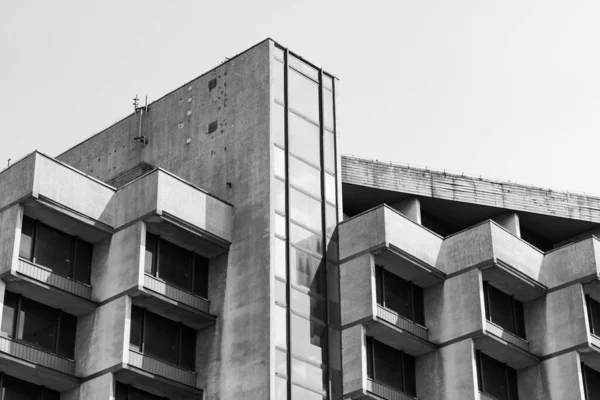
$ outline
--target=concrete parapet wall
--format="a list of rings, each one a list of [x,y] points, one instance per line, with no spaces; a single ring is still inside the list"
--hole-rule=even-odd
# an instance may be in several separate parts
[[[600,244],[597,238],[592,237],[565,246],[549,252],[545,255],[542,266],[540,281],[548,287],[553,287],[562,285],[592,275],[597,275],[599,271],[598,266],[600,263]]]
[[[517,371],[517,377],[519,393],[519,398],[529,400],[581,400],[586,398],[584,393],[579,354],[575,350],[546,360],[534,366],[521,370]]]
[[[342,331],[342,347],[343,377],[343,393],[347,394],[363,390],[366,386],[367,371],[366,368],[366,337],[363,325],[357,325]]]
[[[361,321],[376,315],[375,308],[375,274],[373,257],[370,253],[366,253],[343,264],[340,267],[341,311],[341,320],[342,326],[358,321]]]

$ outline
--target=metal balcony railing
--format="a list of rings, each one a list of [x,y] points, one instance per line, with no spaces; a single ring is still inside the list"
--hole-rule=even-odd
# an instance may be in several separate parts
[[[185,385],[193,387],[196,387],[196,373],[189,371],[153,358],[130,349],[129,352],[129,365],[139,368],[146,371]]]
[[[45,268],[22,259],[19,259],[17,266],[17,272],[20,274],[49,285],[78,296],[90,300],[91,298],[91,286],[82,283],[54,273],[49,269]]]
[[[45,351],[14,340],[9,338],[0,336],[0,352],[8,354],[14,357],[22,359],[32,363],[70,375],[74,375],[75,369],[75,362],[71,360],[55,355]]]
[[[396,326],[401,329],[411,333],[425,340],[428,340],[428,329],[417,324],[380,305],[377,305],[377,317],[383,320]]]
[[[164,296],[198,310],[208,313],[210,306],[210,301],[208,300],[179,289],[169,284],[150,275],[144,275],[144,287],[149,290]]]
[[[377,382],[371,379],[367,379],[367,385],[366,390],[378,396],[387,400],[413,400],[418,399],[411,396],[403,393],[386,385]]]

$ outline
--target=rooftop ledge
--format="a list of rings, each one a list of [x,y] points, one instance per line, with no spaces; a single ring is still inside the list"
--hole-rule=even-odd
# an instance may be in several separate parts
[[[220,252],[230,244],[232,235],[232,205],[208,194],[200,188],[162,169],[155,169],[124,186],[118,190],[63,163],[36,151],[27,156],[0,173],[0,211],[18,203],[25,207],[25,214],[51,225],[58,226],[68,233],[74,234],[93,243],[103,240],[117,230],[139,220],[145,220],[155,226],[165,224],[168,231],[184,231],[205,238],[208,243],[204,252],[209,256]]]

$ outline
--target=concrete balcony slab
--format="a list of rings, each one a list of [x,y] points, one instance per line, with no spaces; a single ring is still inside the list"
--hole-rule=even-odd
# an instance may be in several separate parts
[[[539,358],[530,352],[528,342],[514,335],[489,321],[485,321],[482,334],[474,338],[475,349],[480,350],[491,357],[517,370],[535,365],[540,361]]]

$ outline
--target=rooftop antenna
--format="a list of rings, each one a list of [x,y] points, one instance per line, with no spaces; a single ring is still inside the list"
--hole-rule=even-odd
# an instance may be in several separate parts
[[[134,110],[134,114],[139,114],[139,121],[138,136],[132,139],[141,143],[144,148],[148,143],[148,139],[142,134],[142,128],[143,116],[144,112],[148,113],[148,108],[147,95],[145,98],[145,107],[139,107],[139,99],[137,93],[133,100]]]
[[[7,168],[10,167],[11,159],[12,158],[8,158],[7,163]]]

